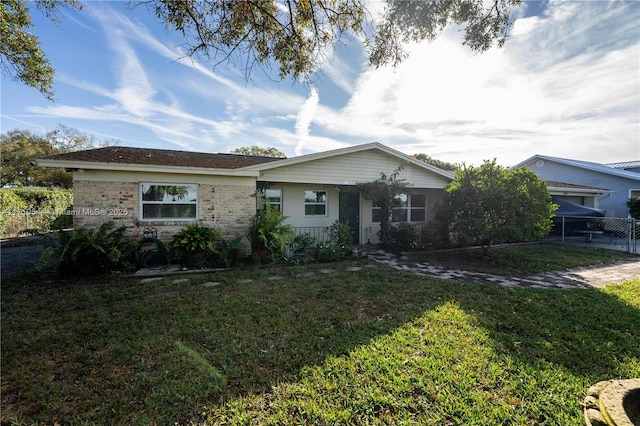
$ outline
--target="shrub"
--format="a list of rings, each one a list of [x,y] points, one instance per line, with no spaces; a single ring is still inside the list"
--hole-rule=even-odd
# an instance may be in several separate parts
[[[316,252],[316,259],[319,261],[329,261],[342,260],[350,256],[353,251],[353,236],[351,230],[347,224],[336,221],[328,228],[328,238],[324,241],[319,243]]]
[[[243,237],[241,236],[228,241],[223,238],[222,230],[219,228],[216,232],[216,241],[213,246],[213,251],[217,265],[226,267],[227,268],[234,266],[236,264],[239,257],[240,249]]]
[[[299,264],[306,262],[308,258],[307,250],[313,246],[315,242],[315,238],[308,233],[304,233],[293,237],[289,235],[285,236],[274,241],[270,250],[270,260],[274,263]]]
[[[0,205],[2,210],[0,212],[0,234],[5,234],[8,230],[13,222],[21,220],[21,212],[27,208],[27,203],[12,190],[0,190]]]
[[[64,233],[60,233],[62,249],[58,264],[58,272],[62,277],[99,275],[113,271],[121,271],[132,270],[135,264],[134,259],[134,254],[137,246],[136,242],[125,234],[126,230],[125,225],[115,228],[115,221],[110,221],[102,224],[97,230],[84,228],[75,229],[72,236]]]
[[[73,199],[73,194],[71,190],[65,190],[16,188],[0,190],[0,200],[2,207],[0,223],[0,233],[10,235],[16,235],[25,229],[44,231],[49,230],[52,219],[61,213],[67,210]],[[72,217],[68,216],[67,220],[71,221]],[[17,203],[17,199],[22,200]]]
[[[629,210],[629,214],[632,218],[640,220],[640,197],[631,197],[627,202],[627,206]]]
[[[50,221],[49,228],[53,230],[59,230],[71,228],[73,227],[73,217],[70,213],[73,209],[73,205],[69,205],[64,212],[63,212]]]
[[[420,247],[418,234],[414,226],[406,222],[400,222],[398,223],[390,224],[386,235],[384,238],[380,234],[380,245],[386,249],[396,251],[405,251],[419,249]]]

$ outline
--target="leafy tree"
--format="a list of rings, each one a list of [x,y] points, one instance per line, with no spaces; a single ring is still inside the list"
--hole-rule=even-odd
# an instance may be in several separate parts
[[[39,38],[31,33],[33,26],[29,8],[24,0],[1,0],[0,5],[0,66],[3,75],[22,82],[29,86],[37,89],[50,100],[53,100],[53,82],[54,70],[41,48]],[[77,0],[61,0],[57,1],[45,0],[36,0],[35,4],[38,9],[54,22],[58,22],[57,15],[62,8],[81,9]]]
[[[247,78],[255,66],[268,67],[277,65],[280,78],[305,78],[314,73],[334,46],[348,37],[362,38],[368,51],[370,64],[377,67],[387,64],[397,65],[408,56],[404,47],[409,43],[434,40],[450,23],[465,26],[464,44],[481,53],[494,45],[503,46],[511,26],[509,10],[521,0],[493,0],[487,3],[483,0],[385,0],[387,8],[374,26],[364,0],[249,0],[229,1],[210,0],[188,1],[164,0],[142,0],[131,3],[146,5],[168,28],[179,32],[184,38],[188,56],[202,57],[213,62],[215,66],[221,63],[231,63],[244,69]],[[27,32],[32,26],[29,11],[22,0],[3,0],[0,9],[3,69],[16,70],[16,77],[51,98],[53,69],[40,49],[37,37]],[[40,0],[36,3],[49,17],[64,7],[81,10],[78,0]]]
[[[452,230],[470,241],[479,241],[484,251],[484,256],[488,255],[491,245],[497,241],[517,241],[534,240],[548,234],[552,226],[551,218],[557,206],[552,203],[546,184],[534,172],[527,168],[522,168],[513,170],[500,166],[494,161],[485,161],[481,167],[464,166],[456,172],[456,177],[448,187],[447,208],[449,218],[452,225]]]
[[[250,147],[244,147],[236,148],[233,152],[237,154],[256,156],[270,157],[277,158],[286,158],[285,154],[274,147],[263,148],[258,146],[252,146]]]
[[[432,158],[428,155],[421,153],[413,155],[414,158],[423,162],[437,167],[444,170],[453,171],[457,170],[459,167],[455,164],[447,162]]]
[[[379,178],[375,181],[355,184],[357,189],[365,199],[371,200],[373,204],[380,207],[380,241],[388,241],[390,232],[392,208],[399,204],[399,195],[406,193],[408,185],[405,179],[400,179],[399,174],[403,169],[402,164],[389,176],[382,172]]]
[[[1,157],[0,186],[15,186],[22,187],[29,186],[70,188],[72,184],[72,174],[61,168],[47,168],[34,166],[32,163],[35,159],[66,152],[108,145],[107,141],[98,142],[92,136],[84,134],[76,129],[60,124],[57,129],[47,132],[44,136],[35,134],[27,130],[14,130],[0,136],[0,147]]]
[[[632,218],[640,220],[640,197],[632,197],[627,201],[627,205],[629,210],[629,214]]]

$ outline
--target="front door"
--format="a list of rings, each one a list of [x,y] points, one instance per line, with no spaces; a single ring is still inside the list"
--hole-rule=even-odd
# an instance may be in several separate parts
[[[360,196],[358,192],[348,190],[347,188],[343,187],[340,192],[339,201],[339,223],[346,223],[350,228],[352,232],[354,244],[359,244],[360,240],[359,232],[360,228],[359,214],[360,210],[359,200]]]

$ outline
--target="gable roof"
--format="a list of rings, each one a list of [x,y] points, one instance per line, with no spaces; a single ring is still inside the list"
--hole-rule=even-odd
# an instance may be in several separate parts
[[[277,162],[267,163],[246,167],[247,171],[253,169],[262,171],[304,163],[348,154],[352,154],[372,150],[376,150],[398,159],[446,178],[450,180],[454,178],[454,173],[450,171],[444,170],[432,165],[416,159],[380,143],[379,142],[370,143],[342,148],[310,154],[284,159]]]
[[[39,159],[35,161],[38,166],[51,167],[62,167],[70,169],[130,170],[149,170],[171,172],[176,172],[188,170],[198,173],[202,173],[206,171],[215,171],[227,174],[255,175],[255,173],[237,173],[244,167],[282,160],[277,158],[232,154],[206,153],[170,150],[112,146],[101,148],[70,152]]]
[[[576,160],[540,155],[537,154],[512,167],[514,168],[518,168],[537,160],[551,161],[596,172],[629,179],[637,181],[640,181],[640,173],[614,168],[603,164],[591,162]]]
[[[289,159],[231,154],[221,154],[126,147],[115,146],[65,153],[35,160],[36,165],[46,167],[61,167],[69,169],[86,169],[122,171],[149,171],[171,173],[179,173],[210,174],[244,176],[259,176],[263,171],[325,159],[372,150],[380,152],[450,180],[454,179],[454,173],[415,159],[377,142],[294,157]]]

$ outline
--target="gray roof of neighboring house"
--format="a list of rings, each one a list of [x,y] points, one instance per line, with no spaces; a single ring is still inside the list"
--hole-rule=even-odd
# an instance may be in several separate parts
[[[637,181],[640,181],[640,173],[635,172],[612,167],[603,164],[591,162],[576,160],[540,155],[535,155],[512,167],[515,168],[521,167],[530,162],[536,159],[540,159],[548,161],[552,161],[571,166],[585,169],[601,173],[625,178]]]
[[[110,163],[121,164],[136,164],[160,166],[170,166],[204,168],[221,169],[235,169],[283,159],[278,158],[232,154],[206,153],[170,150],[113,146],[81,151],[69,152],[48,157],[44,159],[65,162]]]
[[[563,188],[570,189],[585,190],[595,192],[611,192],[610,190],[606,189],[593,187],[589,186],[579,185],[561,182],[547,180],[546,183],[548,187],[553,188],[559,188],[557,189]]]
[[[640,168],[640,160],[636,161],[631,161],[623,162],[611,163],[603,164],[606,166],[618,169],[623,169]]]

